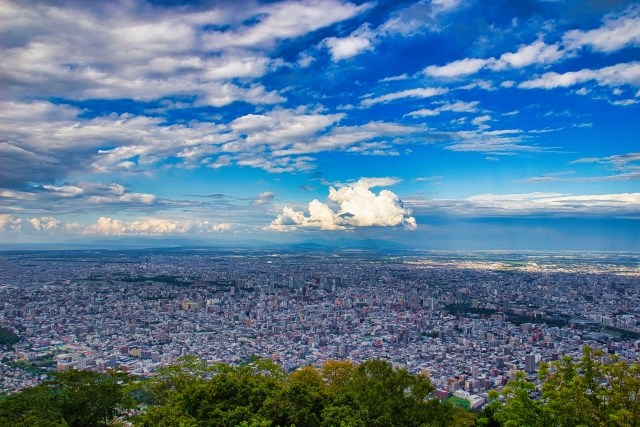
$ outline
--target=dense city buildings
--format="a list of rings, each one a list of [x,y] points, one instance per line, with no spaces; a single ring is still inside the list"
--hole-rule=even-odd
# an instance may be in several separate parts
[[[627,254],[558,256],[553,254],[461,253],[382,254],[366,252],[291,253],[155,250],[151,251],[95,251],[7,252],[0,254],[0,325],[17,333],[22,341],[1,353],[2,392],[13,392],[40,382],[48,369],[64,370],[73,368],[101,371],[114,367],[144,377],[186,355],[197,355],[208,360],[241,363],[254,355],[275,360],[288,370],[333,359],[367,360],[381,358],[429,375],[442,398],[452,395],[468,400],[473,408],[483,405],[488,390],[502,386],[520,369],[534,379],[538,363],[569,355],[578,357],[584,345],[599,347],[630,361],[640,357],[640,256]]]

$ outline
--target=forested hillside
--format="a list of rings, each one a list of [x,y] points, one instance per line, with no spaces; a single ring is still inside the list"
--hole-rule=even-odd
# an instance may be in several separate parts
[[[162,369],[156,377],[142,380],[117,371],[104,374],[75,370],[53,374],[50,380],[36,387],[8,397],[0,403],[0,426],[33,427],[81,427],[127,425],[155,427],[174,426],[185,427],[218,426],[232,427],[321,426],[352,427],[511,426],[640,426],[640,364],[624,362],[587,348],[579,362],[566,358],[548,365],[542,364],[539,375],[542,381],[540,390],[521,373],[500,392],[491,393],[492,400],[480,414],[470,412],[434,397],[434,388],[427,377],[396,368],[384,361],[374,360],[357,365],[347,361],[328,361],[321,368],[305,367],[289,374],[272,361],[256,359],[238,367],[220,363],[209,365],[196,358],[184,358],[181,363]]]

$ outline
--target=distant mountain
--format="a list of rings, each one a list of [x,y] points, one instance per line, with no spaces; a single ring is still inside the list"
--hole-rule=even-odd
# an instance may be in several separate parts
[[[109,237],[97,239],[87,238],[76,239],[54,244],[6,244],[0,245],[0,249],[48,250],[69,249],[141,249],[164,248],[187,249],[192,248],[233,250],[234,249],[274,250],[283,251],[316,252],[354,250],[382,250],[386,251],[408,249],[404,246],[392,241],[376,239],[359,239],[341,238],[333,240],[317,238],[300,241],[286,242],[255,240],[220,240],[184,237],[161,237],[137,236],[135,237]]]
[[[329,248],[338,249],[356,249],[379,250],[396,250],[405,249],[405,246],[391,241],[376,239],[357,239],[341,238],[335,240],[315,239],[298,244]]]

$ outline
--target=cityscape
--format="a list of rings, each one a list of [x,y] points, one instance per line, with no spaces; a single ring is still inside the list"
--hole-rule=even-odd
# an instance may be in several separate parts
[[[640,358],[640,255],[628,253],[608,254],[601,253],[417,252],[382,252],[354,250],[314,252],[169,248],[150,250],[11,251],[0,254],[0,324],[20,336],[20,342],[1,353],[2,392],[11,393],[37,384],[45,378],[47,370],[81,369],[103,372],[113,367],[140,377],[153,376],[157,369],[177,362],[181,356],[195,355],[211,362],[242,363],[254,356],[271,359],[289,371],[334,359],[358,362],[379,358],[429,377],[441,398],[455,396],[469,401],[470,408],[483,407],[489,390],[502,387],[521,369],[535,382],[537,363],[555,361],[565,355],[578,358],[585,344],[633,362]],[[24,366],[42,366],[34,370]]]
[[[0,427],[96,426],[147,427],[507,427],[640,426],[640,0],[111,0],[0,0],[0,297]]]

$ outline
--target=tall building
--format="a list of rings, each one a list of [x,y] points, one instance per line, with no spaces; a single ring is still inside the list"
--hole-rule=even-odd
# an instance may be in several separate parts
[[[525,372],[530,373],[535,373],[536,371],[536,358],[535,354],[529,354],[525,355]]]

